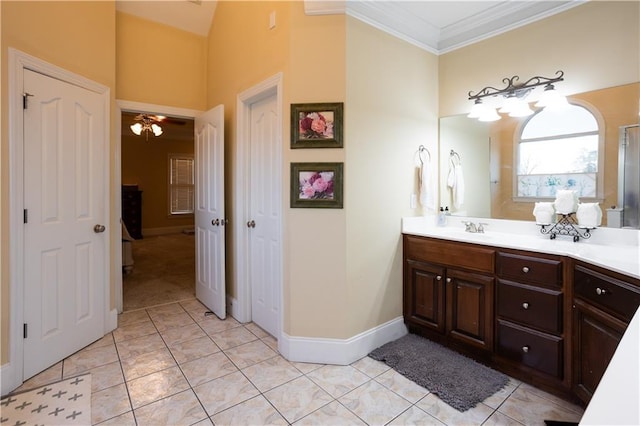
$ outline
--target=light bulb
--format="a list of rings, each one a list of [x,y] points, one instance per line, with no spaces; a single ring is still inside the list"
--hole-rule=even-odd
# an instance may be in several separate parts
[[[477,99],[472,107],[472,108],[470,112],[467,116],[469,118],[478,118],[483,115],[486,111],[487,107],[486,105],[482,104],[481,100]]]
[[[138,123],[136,123],[130,126],[130,127],[133,133],[137,135],[140,135],[143,127],[142,124]]]
[[[561,95],[557,90],[555,90],[553,85],[547,85],[544,90],[540,97],[539,101],[535,105],[535,107],[543,108],[546,107],[554,109],[559,109],[568,105],[568,102],[565,96]]]
[[[161,127],[155,123],[151,125],[151,129],[156,137],[162,135],[163,132]]]
[[[478,120],[482,122],[490,122],[499,120],[502,117],[496,112],[495,108],[486,107],[485,111],[483,113],[479,118],[478,116]]]
[[[527,102],[523,99],[517,99],[509,113],[509,117],[525,117],[533,114],[534,112],[529,106]]]
[[[514,96],[508,96],[505,100],[503,105],[499,110],[500,113],[509,113],[517,107],[517,104],[519,100]]]

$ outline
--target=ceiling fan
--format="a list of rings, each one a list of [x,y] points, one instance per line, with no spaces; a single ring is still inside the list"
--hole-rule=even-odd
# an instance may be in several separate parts
[[[172,118],[160,115],[142,113],[134,116],[134,123],[129,127],[135,135],[141,135],[143,131],[148,142],[148,136],[150,132],[157,137],[163,134],[163,130],[160,124],[162,123],[180,125],[186,124],[186,121]]]

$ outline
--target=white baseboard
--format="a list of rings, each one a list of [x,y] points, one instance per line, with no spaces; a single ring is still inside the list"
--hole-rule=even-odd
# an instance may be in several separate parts
[[[185,225],[177,226],[155,228],[143,228],[142,233],[143,237],[146,236],[153,236],[171,234],[182,233],[183,230],[188,229],[193,229],[193,226]]]
[[[278,342],[279,352],[289,361],[318,363],[325,364],[348,365],[365,356],[373,350],[384,344],[397,339],[408,333],[402,315],[385,323],[350,338],[346,339],[311,338],[290,336],[283,332]]]
[[[22,384],[21,379],[17,380],[14,369],[10,362],[0,365],[0,395],[4,396],[15,389]]]

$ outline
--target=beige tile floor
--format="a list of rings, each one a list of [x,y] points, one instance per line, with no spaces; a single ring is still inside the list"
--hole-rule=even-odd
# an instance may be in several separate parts
[[[213,316],[203,316],[206,309],[196,299],[125,313],[119,317],[119,326],[115,331],[26,382],[19,390],[25,390],[85,372],[92,373],[92,423],[103,425],[289,425],[543,425],[545,419],[578,422],[583,412],[581,408],[514,379],[501,391],[464,413],[456,411],[427,390],[406,379],[384,364],[365,357],[348,366],[338,366],[289,362],[278,354],[275,339],[253,324],[240,324],[232,318],[222,321]]]

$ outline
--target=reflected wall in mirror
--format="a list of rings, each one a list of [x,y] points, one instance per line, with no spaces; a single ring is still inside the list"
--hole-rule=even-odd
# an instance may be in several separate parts
[[[440,195],[441,205],[453,205],[452,191],[447,185],[450,168],[450,153],[452,149],[459,153],[462,160],[465,189],[464,201],[460,207],[452,209],[452,214],[480,217],[517,220],[533,220],[533,200],[521,201],[514,197],[515,162],[514,141],[520,127],[528,118],[513,118],[503,115],[502,120],[485,124],[461,115],[440,118]],[[604,210],[618,204],[618,154],[620,143],[620,127],[639,123],[640,82],[567,96],[570,102],[573,98],[587,103],[601,115],[605,126],[604,161],[602,199],[596,199]],[[603,226],[606,226],[606,216],[603,220]]]

